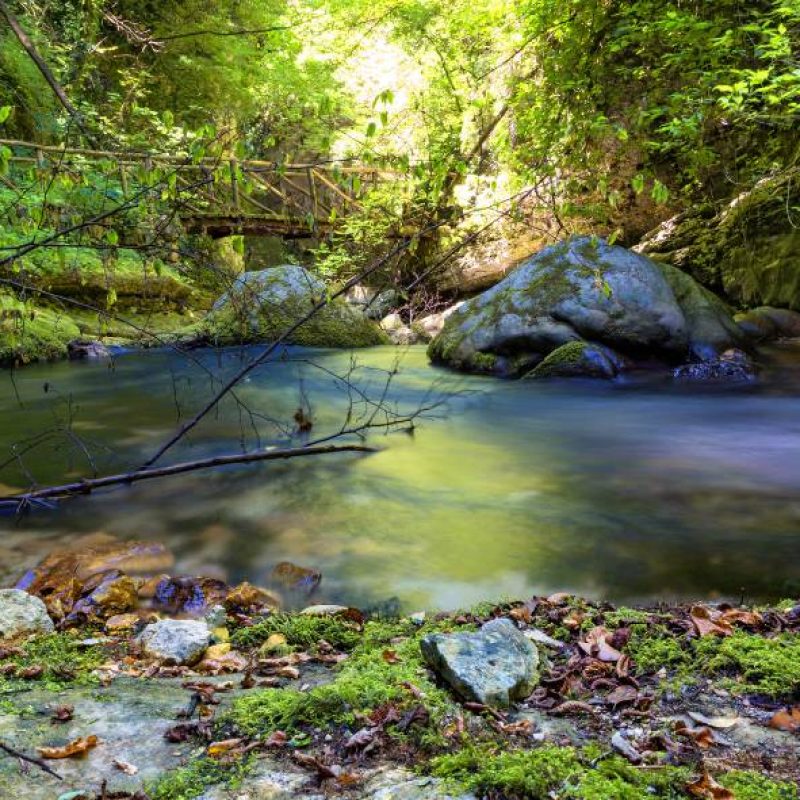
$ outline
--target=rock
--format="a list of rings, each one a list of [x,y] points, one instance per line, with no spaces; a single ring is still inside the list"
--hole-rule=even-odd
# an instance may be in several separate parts
[[[689,357],[703,361],[713,359],[730,348],[746,346],[746,338],[732,316],[731,311],[724,302],[711,292],[704,288],[691,277],[675,267],[665,263],[658,265],[671,287],[685,318],[688,329],[689,344]]]
[[[320,604],[306,607],[299,613],[310,616],[335,616],[345,614],[349,611],[349,607],[340,605],[330,604]]]
[[[418,343],[422,339],[414,328],[405,324],[398,313],[392,313],[383,318],[380,323],[381,328],[386,332],[391,342],[396,345],[408,345]]]
[[[511,702],[528,696],[533,690],[538,679],[539,656],[536,647],[507,619],[497,619],[486,623],[477,633],[433,634],[423,638],[420,644],[423,656],[432,669],[464,699],[494,706],[508,707]]]
[[[220,604],[224,601],[230,591],[228,586],[223,582],[213,578],[197,577],[183,577],[167,577],[163,579],[156,585],[152,600],[153,606],[172,614],[180,613],[196,616],[204,615],[210,607]]]
[[[394,289],[379,290],[358,283],[345,293],[345,301],[354,307],[370,319],[379,320],[385,317],[390,311],[395,306],[401,301],[399,295]]]
[[[228,788],[225,784],[209,787],[197,800],[294,800],[301,797],[305,800],[323,799],[318,795],[307,794],[303,791],[309,783],[309,773],[300,771],[291,771],[286,766],[272,759],[261,756],[255,764],[251,773],[245,774],[236,788]]]
[[[431,314],[421,318],[413,323],[412,327],[422,341],[430,342],[441,332],[447,319],[463,305],[463,300],[451,306],[439,313]]]
[[[205,621],[164,619],[147,626],[140,635],[139,640],[146,655],[157,659],[166,665],[193,665],[200,660],[209,644],[212,635]]]
[[[8,639],[23,635],[54,632],[54,625],[42,600],[18,589],[0,590],[0,639]]]
[[[112,355],[107,347],[102,343],[98,341],[83,339],[76,339],[71,341],[67,345],[68,357],[70,360],[101,359],[108,358]]]
[[[740,350],[731,350],[725,352],[717,359],[710,361],[685,365],[674,370],[673,376],[676,381],[684,383],[750,383],[756,380],[756,368],[749,356]]]
[[[666,277],[654,262],[630,251],[587,237],[577,237],[547,248],[527,260],[493,288],[466,303],[448,318],[440,335],[428,347],[432,361],[470,371],[500,374],[525,374],[548,354],[565,343],[583,339],[604,345],[625,354],[655,356],[678,362],[688,355],[690,329]]]
[[[622,357],[610,349],[603,346],[582,341],[573,341],[561,346],[553,351],[525,377],[530,378],[564,378],[581,377],[613,379],[629,363]]]
[[[746,336],[757,342],[761,342],[779,338],[795,338],[800,337],[800,313],[786,309],[781,309],[769,307],[759,307],[739,315],[735,318],[739,327]]]
[[[281,562],[273,568],[271,576],[274,581],[290,589],[303,591],[310,595],[316,589],[322,579],[322,575],[320,571],[312,568],[308,568],[297,565],[290,562]]]
[[[246,272],[235,280],[230,290],[217,300],[206,318],[188,332],[188,338],[222,344],[273,341],[304,316],[326,295],[326,284],[299,265],[284,265],[263,270]],[[342,299],[336,299],[317,312],[288,338],[287,343],[312,347],[361,347],[387,343],[387,338],[376,324]]]
[[[443,782],[439,779],[427,776],[420,777],[409,770],[398,768],[390,768],[381,771],[370,779],[363,788],[361,795],[365,800],[475,800],[475,796],[471,794],[464,794],[454,795],[448,792]]]
[[[208,608],[204,616],[204,620],[209,628],[212,630],[225,627],[227,623],[227,612],[224,606],[219,603]]]
[[[643,238],[635,250],[680,268],[736,306],[772,305],[800,310],[800,231],[787,210],[800,205],[800,170],[796,167],[765,177],[753,187],[718,207],[708,205],[695,208],[670,219]]]
[[[81,621],[94,618],[106,619],[135,609],[138,602],[137,589],[136,585],[132,579],[118,570],[112,570],[106,573],[91,576],[82,587],[82,596],[74,604],[70,613],[66,619],[70,621]]]

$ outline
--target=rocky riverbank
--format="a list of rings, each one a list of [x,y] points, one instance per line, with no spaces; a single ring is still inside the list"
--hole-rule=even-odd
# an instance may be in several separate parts
[[[273,575],[287,593],[300,592],[310,605],[298,611],[284,611],[275,590],[170,574],[170,555],[160,546],[102,540],[82,543],[48,557],[13,589],[0,592],[0,746],[0,787],[4,796],[48,799],[245,800],[334,796],[380,800],[429,800],[449,798],[557,798],[580,800],[701,797],[734,800],[785,800],[798,797],[800,742],[800,604],[790,600],[768,608],[724,604],[622,608],[561,594],[452,612],[391,618],[367,615],[354,608],[312,604],[321,576],[312,569],[280,564]]]

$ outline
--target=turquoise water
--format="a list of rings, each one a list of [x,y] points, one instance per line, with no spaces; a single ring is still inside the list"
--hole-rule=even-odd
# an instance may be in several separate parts
[[[422,348],[381,348],[355,353],[294,350],[252,375],[238,392],[243,407],[228,401],[164,461],[290,443],[293,412],[301,401],[310,403],[314,437],[334,431],[350,405],[342,383],[329,373],[347,373],[355,357],[354,382],[373,399],[382,395],[386,371],[401,357],[387,397],[408,412],[433,399],[444,401],[412,434],[372,435],[369,440],[381,450],[369,456],[343,455],[193,473],[83,498],[23,517],[0,517],[2,576],[8,581],[52,547],[80,533],[103,531],[122,538],[161,539],[175,551],[180,572],[268,583],[271,568],[282,559],[321,569],[324,576],[315,599],[373,606],[397,597],[404,608],[454,608],[481,600],[566,590],[619,601],[712,597],[779,598],[800,591],[800,345],[786,345],[772,350],[762,383],[755,389],[698,390],[650,380],[618,385],[590,382],[509,382],[457,375],[430,367]],[[87,452],[100,473],[120,471],[143,460],[170,431],[212,394],[212,378],[228,375],[257,350],[195,351],[190,359],[164,350],[122,355],[113,363],[63,363],[30,367],[0,380],[0,453],[23,452],[0,471],[5,489],[92,474]]]

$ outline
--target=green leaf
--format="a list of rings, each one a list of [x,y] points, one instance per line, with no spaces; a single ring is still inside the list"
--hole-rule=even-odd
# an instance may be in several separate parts
[[[117,245],[119,241],[119,236],[116,230],[112,229],[108,229],[106,233],[106,238],[107,242],[111,245]]]
[[[0,124],[5,123],[8,119],[11,113],[13,106],[0,106]]]

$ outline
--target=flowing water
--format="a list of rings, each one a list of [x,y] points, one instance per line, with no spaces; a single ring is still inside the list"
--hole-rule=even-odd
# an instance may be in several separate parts
[[[458,375],[430,367],[422,347],[404,350],[387,398],[409,412],[435,398],[446,402],[413,431],[369,437],[381,451],[367,456],[347,454],[192,473],[106,492],[31,513],[21,519],[0,517],[0,577],[10,580],[51,548],[82,533],[104,531],[119,537],[162,540],[177,554],[179,571],[268,584],[273,565],[284,560],[321,569],[324,578],[314,599],[368,606],[398,599],[404,609],[464,607],[476,601],[566,590],[619,601],[717,597],[775,598],[799,593],[800,577],[800,343],[774,347],[762,382],[756,388],[698,389],[649,380],[620,385],[597,382],[510,382]],[[101,472],[118,471],[142,461],[169,432],[212,394],[210,374],[229,375],[257,350],[195,351],[192,361],[165,350],[121,355],[110,370],[104,363],[63,363],[25,368],[0,383],[0,454],[10,453],[15,442],[20,456],[0,470],[4,488],[27,486],[32,475],[41,485],[88,473],[87,451]],[[289,424],[299,402],[310,402],[316,438],[339,425],[349,405],[348,392],[331,374],[350,370],[350,353],[294,350],[251,376],[237,396],[255,415],[228,401],[164,461],[183,460],[255,446],[254,428],[261,430],[261,446],[287,443],[266,417]],[[378,348],[357,353],[353,382],[376,399],[400,350]]]

